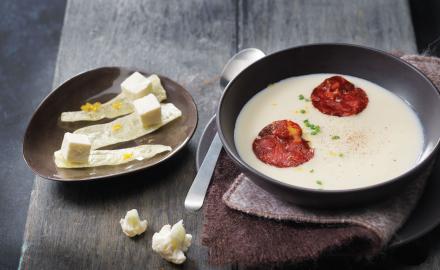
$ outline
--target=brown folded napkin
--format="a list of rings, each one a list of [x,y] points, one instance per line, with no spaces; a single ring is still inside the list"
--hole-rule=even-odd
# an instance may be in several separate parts
[[[414,181],[397,197],[363,208],[345,210],[329,211],[303,208],[286,203],[275,198],[242,175],[226,154],[222,152],[216,167],[211,185],[208,191],[204,212],[204,221],[202,243],[209,248],[209,261],[214,264],[237,263],[247,265],[276,264],[295,263],[311,261],[330,254],[349,255],[360,257],[368,257],[377,254],[389,241],[395,232],[406,220],[422,192],[429,170]],[[440,83],[440,59],[413,55],[405,55],[401,58],[417,67],[429,77],[438,87]]]
[[[230,188],[223,196],[223,201],[228,207],[253,215],[276,220],[306,223],[326,224],[335,225],[360,226],[371,230],[373,238],[368,241],[375,244],[370,247],[371,250],[366,250],[367,254],[371,252],[373,253],[388,243],[388,242],[396,231],[406,220],[416,203],[421,194],[428,175],[425,173],[413,182],[398,196],[394,197],[382,202],[370,205],[366,208],[355,208],[346,210],[342,209],[334,210],[326,210],[310,209],[290,204],[278,199],[255,184],[245,176],[241,174],[236,178]]]

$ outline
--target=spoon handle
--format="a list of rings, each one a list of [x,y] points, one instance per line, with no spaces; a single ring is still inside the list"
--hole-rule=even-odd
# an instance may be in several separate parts
[[[185,200],[184,205],[187,210],[193,211],[197,211],[202,207],[205,196],[219,155],[222,148],[222,144],[218,135],[217,132],[212,142],[196,176],[189,190]]]

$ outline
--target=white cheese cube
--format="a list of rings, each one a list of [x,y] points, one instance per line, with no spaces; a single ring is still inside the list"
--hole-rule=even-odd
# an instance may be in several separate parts
[[[147,225],[148,225],[146,220],[140,220],[138,212],[136,209],[131,209],[133,210],[128,211],[123,219],[120,220],[121,227],[124,234],[125,234],[129,237],[134,237],[134,236],[142,234],[147,229]]]
[[[86,135],[81,134],[65,133],[64,136],[61,148],[61,152],[63,157],[66,161],[71,162],[87,163],[89,156],[91,148],[91,143],[89,139]]]
[[[145,96],[150,93],[151,93],[153,86],[151,79],[145,77],[141,74],[139,72],[135,72],[126,79],[121,83],[121,89],[125,96],[132,100],[138,99]]]
[[[147,127],[161,122],[161,106],[158,100],[153,94],[150,94],[140,99],[136,99],[133,103],[135,110],[139,117],[144,127]]]

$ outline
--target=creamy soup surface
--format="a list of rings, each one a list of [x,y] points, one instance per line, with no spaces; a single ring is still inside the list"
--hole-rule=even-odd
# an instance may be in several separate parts
[[[252,167],[264,174],[278,180],[292,185],[310,188],[333,190],[349,189],[363,187],[383,182],[400,175],[415,166],[420,157],[423,146],[423,131],[420,123],[415,113],[402,99],[378,85],[366,80],[351,76],[341,75],[356,86],[362,88],[368,96],[369,100],[368,106],[363,111],[356,115],[345,117],[330,116],[322,113],[313,106],[309,100],[313,89],[326,79],[336,74],[314,74],[289,78],[269,86],[254,96],[243,108],[236,121],[234,138],[236,147],[241,158]],[[265,164],[257,158],[252,149],[252,143],[262,129],[273,121],[288,119],[300,125],[303,132],[303,138],[307,140],[314,149],[314,156],[311,160],[296,167],[280,168]],[[312,124],[320,126],[320,133],[312,135],[313,131],[303,123],[306,119]]]

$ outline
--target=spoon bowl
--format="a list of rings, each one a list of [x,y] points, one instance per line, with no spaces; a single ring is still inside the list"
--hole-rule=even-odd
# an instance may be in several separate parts
[[[221,89],[224,90],[231,80],[232,80],[245,69],[250,65],[260,59],[266,55],[260,50],[255,48],[247,48],[237,53],[231,57],[224,67],[221,73],[220,82]]]

